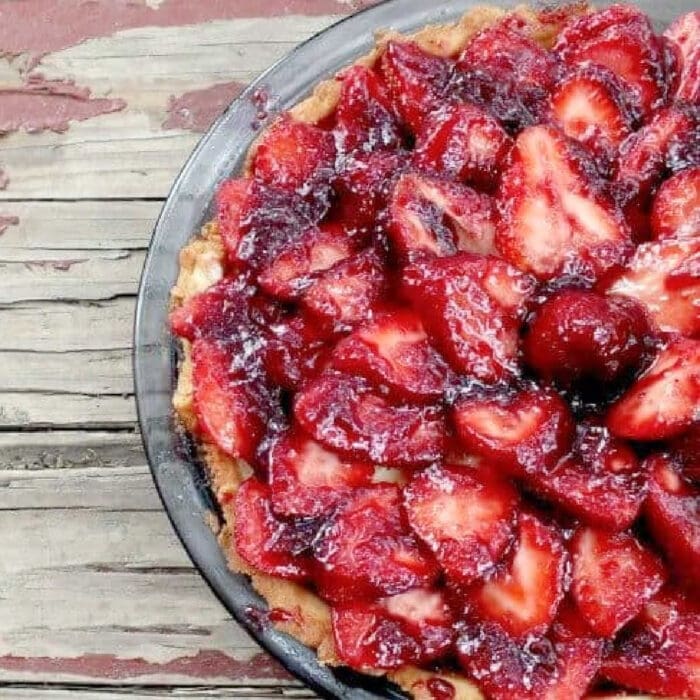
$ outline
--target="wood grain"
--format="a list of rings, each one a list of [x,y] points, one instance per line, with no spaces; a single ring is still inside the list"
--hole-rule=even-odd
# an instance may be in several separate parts
[[[296,687],[239,687],[229,686],[202,688],[144,688],[139,686],[121,688],[117,691],[108,689],[100,689],[71,686],[65,687],[39,687],[33,686],[29,688],[16,687],[0,689],[0,700],[27,700],[39,697],[43,700],[123,700],[127,692],[129,700],[146,700],[167,697],[186,698],[190,700],[197,700],[207,698],[221,698],[253,700],[294,699],[305,700],[316,697],[311,691]]]

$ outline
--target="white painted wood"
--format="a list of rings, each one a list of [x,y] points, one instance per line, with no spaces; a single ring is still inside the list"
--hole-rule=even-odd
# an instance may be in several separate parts
[[[270,688],[225,686],[217,688],[149,688],[122,689],[114,691],[71,687],[67,688],[33,686],[29,688],[0,688],[0,700],[77,700],[123,700],[128,695],[129,700],[151,700],[165,697],[186,698],[190,700],[196,700],[208,698],[223,698],[252,700],[293,699],[306,699],[318,697],[309,690],[298,687],[274,687]]]

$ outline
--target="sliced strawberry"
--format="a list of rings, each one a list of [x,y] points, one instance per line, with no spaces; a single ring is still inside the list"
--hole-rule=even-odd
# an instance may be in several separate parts
[[[192,348],[194,403],[199,429],[211,439],[225,453],[235,458],[240,458],[250,461],[264,433],[269,416],[272,398],[261,377],[246,365],[242,350],[237,343],[202,338],[195,341]]]
[[[635,115],[626,96],[624,87],[614,73],[596,64],[588,64],[573,70],[560,82],[550,97],[550,111],[555,121],[567,136],[583,143],[596,158],[597,163],[607,169],[622,142],[631,132],[634,123]]]
[[[450,580],[461,584],[469,584],[495,564],[511,541],[517,497],[514,488],[485,469],[476,470],[465,467],[435,465],[415,475],[404,491],[404,501],[411,527],[433,552],[439,564]]]
[[[417,174],[405,174],[400,177],[394,189],[390,206],[390,221],[389,230],[391,241],[402,260],[411,262],[425,255],[447,256],[453,254],[459,250],[479,254],[490,254],[495,252],[493,242],[495,231],[495,212],[492,199],[463,185]]]
[[[583,522],[611,530],[623,530],[630,526],[637,517],[646,494],[648,470],[639,460],[633,450],[622,441],[612,437],[606,428],[591,422],[585,422],[578,425],[576,439],[571,453],[549,468],[533,469],[525,475],[526,482],[539,496],[557,505],[564,511],[580,518]]]
[[[398,400],[425,402],[441,398],[445,387],[448,369],[443,359],[429,344],[427,335],[419,318],[409,310],[399,310],[382,314],[369,323],[363,325],[346,338],[340,341],[334,350],[331,365],[347,373],[363,376],[376,385],[386,385]]]
[[[269,475],[272,494],[272,507],[277,514],[284,516],[318,517],[331,510],[346,499],[354,489],[371,485],[374,469],[370,463],[350,462],[343,460],[297,430],[292,429],[279,438],[270,452],[269,463]]]
[[[251,166],[254,176],[267,185],[295,191],[303,190],[318,195],[322,187],[327,189],[333,176],[336,156],[333,135],[311,124],[297,121],[286,113],[266,129],[260,141],[256,144]]]
[[[333,224],[322,224],[306,231],[288,244],[268,265],[263,268],[258,277],[258,283],[263,290],[278,299],[285,301],[293,301],[299,298],[305,289],[311,285],[317,274],[330,268],[338,262],[347,258],[354,252],[355,244],[341,225]]]
[[[357,491],[347,498],[341,506],[323,526],[314,542],[313,551],[316,562],[316,581],[319,591],[324,598],[335,603],[349,602],[402,593],[413,588],[430,586],[438,576],[438,568],[430,556],[423,551],[408,527],[401,509],[400,489],[392,485],[381,485]]]
[[[402,293],[416,308],[429,334],[455,370],[488,381],[494,381],[517,371],[519,313],[525,300],[535,290],[532,280],[501,260],[490,256],[479,256],[468,253],[460,253],[450,257],[424,261],[405,268],[402,279]]]
[[[684,600],[680,594],[664,591],[646,605],[642,614],[603,661],[602,674],[614,682],[627,687],[663,696],[700,697],[700,612]]]
[[[380,77],[374,71],[361,65],[356,65],[344,71],[340,77],[342,81],[340,98],[336,110],[336,125],[335,130],[339,147],[345,153],[358,149],[368,151],[397,148],[401,142],[400,130],[386,87]]]
[[[172,332],[176,335],[191,341],[199,337],[227,338],[249,323],[248,304],[252,291],[247,276],[224,278],[205,291],[195,295],[170,313],[169,320]]]
[[[225,180],[216,192],[217,219],[218,227],[224,247],[229,257],[235,259],[242,234],[242,223],[248,217],[251,207],[255,205],[255,192],[257,188],[253,180],[248,178]]]
[[[512,144],[511,140],[497,120],[484,109],[468,102],[445,104],[425,118],[422,129],[417,135],[413,161],[418,168],[456,179],[460,179],[487,188],[493,188],[497,183],[502,164]]]
[[[504,21],[488,27],[472,39],[458,59],[457,66],[460,76],[458,91],[468,99],[486,108],[509,127],[517,130],[525,126],[538,122],[545,111],[548,96],[557,79],[559,67],[555,57],[526,35],[526,27],[510,17]]]
[[[452,616],[442,593],[428,589],[414,589],[385,598],[375,603],[353,603],[332,608],[333,631],[336,649],[342,662],[354,669],[371,671],[396,668],[406,665],[424,664],[445,656],[450,650],[454,634],[452,627]]]
[[[578,608],[589,626],[602,637],[612,638],[619,629],[637,615],[646,601],[659,591],[666,577],[663,566],[656,556],[641,546],[634,537],[626,533],[611,534],[601,530],[586,527],[578,530],[571,543],[572,561],[572,592]]]
[[[555,637],[530,637],[523,643],[519,643],[510,638],[498,625],[491,623],[469,627],[457,642],[458,657],[461,665],[491,700],[577,700],[585,696],[600,666],[603,641],[590,636],[562,639]]]
[[[673,441],[670,446],[674,455],[682,466],[683,475],[696,483],[700,483],[700,422],[698,422],[688,431]]]
[[[588,157],[575,143],[553,127],[537,126],[525,129],[517,138],[510,162],[502,177],[498,197],[498,202],[502,217],[496,233],[496,246],[507,260],[523,271],[530,272],[542,279],[549,279],[562,273],[573,273],[595,278],[603,271],[624,261],[631,248],[630,233],[616,205],[603,193],[601,184]]]
[[[382,261],[375,251],[367,250],[339,262],[318,276],[313,283],[303,294],[302,305],[310,313],[322,322],[334,328],[345,328],[350,327],[367,319],[370,310],[380,297],[386,284]]]
[[[297,394],[293,413],[304,430],[329,449],[355,458],[389,466],[420,466],[440,459],[445,448],[446,428],[442,411],[436,406],[393,405],[378,391],[361,378],[343,374],[329,372],[318,377]]]
[[[241,558],[258,571],[287,579],[300,580],[308,577],[309,567],[309,558],[305,551],[309,545],[293,526],[276,518],[272,511],[270,488],[253,477],[249,477],[239,488],[235,497],[235,506],[234,539],[236,552]]]
[[[607,424],[613,434],[628,439],[643,441],[663,440],[678,436],[690,428],[700,417],[700,341],[678,338],[671,341],[659,354],[654,362],[610,409],[607,416]]]
[[[642,303],[656,326],[660,331],[693,336],[700,333],[700,313],[697,302],[700,291],[700,271],[697,261],[700,256],[700,238],[685,240],[668,240],[656,243],[645,243],[640,245],[625,269],[616,275],[606,285],[609,293],[630,297]]]
[[[523,346],[525,361],[546,382],[554,381],[561,386],[569,388],[572,384],[594,380],[610,383],[633,374],[646,358],[651,342],[652,332],[643,306],[629,297],[613,295],[606,296],[592,291],[577,289],[565,289],[552,295],[537,310],[530,322]]]
[[[656,542],[663,550],[677,575],[690,589],[700,593],[700,489],[684,479],[676,464],[668,456],[658,455],[649,458],[651,473],[648,499],[645,504],[647,522]]]
[[[522,638],[545,633],[554,619],[563,596],[568,558],[561,533],[556,525],[547,525],[533,515],[521,512],[518,523],[518,540],[512,553],[502,567],[484,582],[477,585],[468,592],[469,608],[472,614],[485,621],[495,622],[513,638]]]
[[[671,238],[700,238],[700,165],[680,172],[662,184],[654,200],[651,218],[651,228],[654,238],[658,239]]]
[[[388,217],[387,206],[395,183],[407,163],[405,157],[398,153],[383,151],[368,153],[359,152],[344,161],[334,185],[337,195],[337,200],[334,212],[335,218],[350,227],[361,230],[370,229],[385,224]]]
[[[488,392],[474,392],[457,400],[454,406],[452,417],[460,442],[469,454],[479,455],[515,476],[521,476],[526,472],[554,465],[569,449],[573,435],[573,419],[565,402],[553,391],[533,388],[517,392],[492,391]]]
[[[661,105],[666,97],[664,89],[664,57],[661,43],[655,35],[648,17],[636,7],[622,5],[615,5],[595,12],[584,14],[570,22],[558,36],[554,51],[566,64],[573,66],[589,63],[602,65],[624,80],[637,95],[645,116]]]
[[[414,135],[419,131],[425,118],[442,100],[453,69],[453,63],[448,59],[426,53],[414,42],[393,40],[388,42],[379,62],[378,68],[388,87],[395,113],[401,116],[403,121]]]
[[[700,10],[695,10],[677,18],[663,34],[674,47],[678,63],[679,80],[675,94],[675,99],[697,104],[700,100]]]

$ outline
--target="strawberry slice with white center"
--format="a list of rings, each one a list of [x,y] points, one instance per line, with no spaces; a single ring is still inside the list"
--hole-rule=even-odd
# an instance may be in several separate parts
[[[443,359],[429,343],[427,334],[419,317],[410,310],[403,309],[378,315],[372,322],[363,325],[338,343],[332,354],[331,366],[350,374],[358,374],[379,385],[386,385],[398,400],[423,402],[436,400],[442,397],[449,369]]]
[[[654,238],[658,239],[673,238],[700,238],[700,166],[681,171],[662,184],[654,200],[651,219],[651,227]]]
[[[336,603],[350,602],[401,593],[410,589],[430,586],[438,576],[439,571],[429,552],[425,551],[411,533],[402,511],[400,489],[392,485],[380,485],[357,491],[347,498],[341,506],[323,526],[313,544],[315,563],[315,579],[322,597]]]
[[[414,589],[382,599],[375,603],[352,603],[348,605],[334,607],[332,611],[333,633],[337,652],[344,664],[358,670],[393,669],[409,664],[424,664],[443,657],[450,651],[454,634],[452,626],[453,620],[450,610],[441,592],[428,589]]]
[[[420,169],[468,182],[487,189],[493,188],[497,183],[502,164],[512,144],[512,140],[497,120],[485,110],[472,103],[446,103],[425,118],[422,130],[418,133],[412,162]]]
[[[658,355],[654,362],[610,409],[607,416],[607,424],[611,432],[619,437],[641,441],[655,441],[676,437],[692,427],[700,418],[700,340],[677,338],[670,342]]]
[[[233,532],[236,552],[243,560],[258,571],[271,575],[294,580],[301,580],[308,577],[310,558],[305,551],[310,544],[302,531],[295,531],[294,526],[276,518],[272,511],[270,500],[270,487],[253,477],[249,477],[236,492],[233,511],[235,515]]]
[[[268,294],[283,301],[294,301],[299,299],[305,289],[311,285],[317,274],[330,268],[338,262],[347,258],[353,253],[356,246],[341,225],[330,224],[322,224],[317,228],[311,228],[289,243],[258,275],[258,284]]]
[[[679,77],[674,99],[685,101],[692,104],[697,104],[700,100],[700,10],[695,10],[679,17],[666,29],[664,35],[674,47],[678,64]]]
[[[569,450],[574,432],[573,419],[565,402],[553,391],[532,388],[518,392],[476,392],[459,398],[454,405],[452,416],[459,440],[468,453],[483,457],[514,476],[522,476],[529,472],[554,465]]]
[[[498,258],[467,253],[460,253],[450,257],[433,259],[413,264],[404,269],[402,281],[402,293],[411,303],[419,314],[432,340],[439,348],[455,371],[474,376],[486,382],[492,382],[518,371],[517,362],[519,317],[525,301],[534,290],[533,280]]]
[[[578,608],[591,629],[603,637],[612,638],[620,628],[637,615],[647,601],[661,589],[666,577],[664,567],[656,556],[640,545],[634,537],[626,533],[614,534],[586,527],[578,530],[571,543],[572,563],[572,592]]]
[[[680,697],[695,698],[700,697],[700,610],[676,591],[664,590],[645,605],[642,613],[603,661],[602,674],[613,682],[626,687],[666,697]]]
[[[495,622],[513,638],[521,638],[546,632],[555,617],[560,603],[563,598],[568,557],[560,530],[555,524],[546,524],[533,515],[521,512],[518,523],[518,538],[512,554],[494,575],[468,592],[468,605],[471,612],[481,620]]]
[[[566,272],[595,278],[608,269],[624,261],[631,249],[630,233],[616,204],[604,193],[601,180],[588,156],[575,141],[569,139],[555,127],[535,126],[520,132],[511,154],[510,163],[503,173],[497,199],[501,217],[496,234],[496,247],[511,264],[544,280]]]
[[[400,115],[403,121],[414,134],[419,131],[426,117],[442,99],[453,69],[453,62],[446,58],[426,53],[414,42],[393,40],[388,42],[378,64],[378,69],[387,84],[395,112]]]
[[[200,338],[193,343],[192,348],[194,409],[196,413],[199,429],[225,453],[230,456],[250,461],[265,431],[270,412],[273,396],[266,386],[264,380],[254,366],[247,366],[243,349],[236,343]]]
[[[624,295],[637,300],[644,305],[657,328],[664,332],[693,336],[700,333],[700,309],[697,302],[700,297],[700,266],[697,261],[700,257],[700,239],[667,240],[656,243],[645,243],[640,245],[626,267],[606,285],[608,293]]]
[[[448,579],[461,584],[467,584],[479,577],[496,563],[511,540],[515,510],[518,500],[515,490],[509,483],[492,474],[486,469],[476,470],[469,468],[445,465],[432,467],[415,475],[404,491],[404,502],[412,529],[431,548]]]
[[[649,494],[645,504],[645,510],[647,522],[656,542],[665,553],[680,581],[687,585],[690,590],[700,592],[700,488],[686,480],[678,466],[667,455],[658,455],[648,458],[651,475],[649,486]]]
[[[393,245],[401,259],[411,262],[423,255],[448,256],[460,251],[482,254],[494,254],[495,214],[493,200],[487,195],[479,193],[464,185],[416,174],[405,174],[398,180],[391,199],[389,232]]]
[[[441,407],[391,403],[384,394],[362,378],[328,371],[307,384],[296,396],[294,407],[295,417],[304,430],[327,448],[353,458],[389,466],[419,466],[428,464],[441,458],[445,450],[446,427]]]
[[[282,516],[305,517],[318,517],[331,510],[345,499],[356,488],[371,486],[375,468],[369,463],[347,461],[328,451],[298,430],[292,429],[277,440],[270,453],[269,460],[269,476],[272,493],[272,505],[275,512]]]

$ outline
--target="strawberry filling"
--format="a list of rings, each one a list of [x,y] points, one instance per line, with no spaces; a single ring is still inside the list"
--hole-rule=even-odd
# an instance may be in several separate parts
[[[390,38],[381,42],[375,62],[349,67],[324,89],[339,96],[334,111],[317,124],[284,113],[263,133],[251,152],[247,176],[222,182],[216,197],[216,220],[210,230],[221,259],[199,274],[219,280],[172,310],[169,325],[187,352],[177,406],[191,399],[186,421],[213,459],[246,461],[254,471],[222,505],[230,527],[232,554],[243,570],[303,585],[329,605],[334,655],[344,664],[369,674],[415,666],[450,677],[465,676],[490,700],[568,700],[624,693],[700,697],[700,212],[700,13],[680,17],[659,37],[639,10],[617,4],[597,12],[543,11],[538,17],[556,31],[548,50],[534,40],[531,23],[512,14],[479,32],[458,54],[449,55],[450,45]],[[422,683],[435,698],[451,698],[458,690],[440,676]]]

